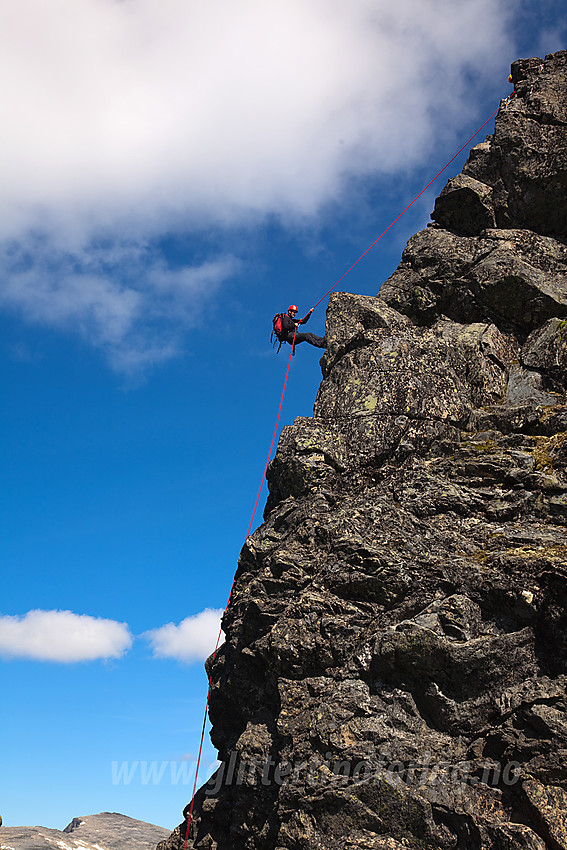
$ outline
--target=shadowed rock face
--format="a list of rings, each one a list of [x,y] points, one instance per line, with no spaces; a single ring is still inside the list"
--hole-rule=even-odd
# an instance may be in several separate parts
[[[567,352],[567,51],[541,59],[524,60],[513,65],[517,96],[497,116],[495,135],[473,150],[462,175],[448,182],[435,207],[435,223],[411,239],[398,269],[375,297],[338,293],[331,297],[327,315],[327,349],[322,361],[323,378],[312,415],[284,428],[268,477],[270,492],[263,524],[247,541],[241,553],[232,600],[223,622],[227,641],[210,663],[212,739],[224,763],[210,785],[198,791],[188,846],[229,850],[400,848],[567,849],[567,402],[565,397]],[[184,823],[159,849],[183,847]]]

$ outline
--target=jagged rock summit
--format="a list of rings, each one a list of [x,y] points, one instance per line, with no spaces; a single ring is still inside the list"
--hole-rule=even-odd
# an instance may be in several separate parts
[[[0,850],[151,850],[159,840],[167,837],[169,830],[115,813],[106,812],[98,814],[75,818],[62,831],[39,826],[2,827],[0,831]]]
[[[212,739],[223,763],[209,785],[198,790],[188,847],[224,850],[393,850],[429,848],[564,850],[567,846],[567,398],[567,50],[545,58],[517,61],[512,67],[516,96],[499,109],[494,135],[473,149],[461,175],[450,180],[435,204],[434,223],[409,241],[400,265],[375,298],[337,292],[329,302],[323,376],[312,416],[285,428],[268,474],[270,492],[263,525],[248,539],[241,553],[231,604],[223,620],[226,639],[213,664],[210,660]],[[183,848],[185,823],[159,849]]]

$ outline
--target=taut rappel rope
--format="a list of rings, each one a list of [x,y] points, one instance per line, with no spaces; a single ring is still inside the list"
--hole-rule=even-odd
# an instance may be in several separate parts
[[[496,115],[501,107],[497,108],[480,126],[416,196],[360,256],[338,279],[316,303],[313,308],[317,307],[374,247],[382,238],[424,193],[481,131]],[[280,402],[268,455],[263,471],[260,485],[245,538],[249,537],[251,531],[275,441],[283,404],[294,349],[297,330],[296,326],[287,365]],[[184,845],[184,850],[186,850],[192,818],[198,776],[201,758],[211,691],[211,679],[209,675],[209,682],[195,776],[191,801],[187,817],[187,824]],[[222,630],[220,628],[212,658],[212,662],[214,662],[219,646]],[[225,612],[230,602],[235,582],[233,581],[225,608]],[[515,95],[514,91],[507,101]]]

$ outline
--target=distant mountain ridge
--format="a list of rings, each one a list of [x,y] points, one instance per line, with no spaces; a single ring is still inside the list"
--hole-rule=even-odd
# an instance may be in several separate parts
[[[162,840],[169,834],[170,830],[116,813],[103,812],[98,814],[75,818],[62,831],[39,826],[0,827],[0,850],[86,850],[153,850],[157,842]]]

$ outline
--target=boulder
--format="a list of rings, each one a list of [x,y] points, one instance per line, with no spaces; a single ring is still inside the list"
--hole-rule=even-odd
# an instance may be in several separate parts
[[[496,223],[492,196],[493,192],[492,187],[464,174],[460,174],[450,179],[435,202],[434,210],[431,216],[441,227],[464,236],[478,236],[484,229],[495,227]]]

